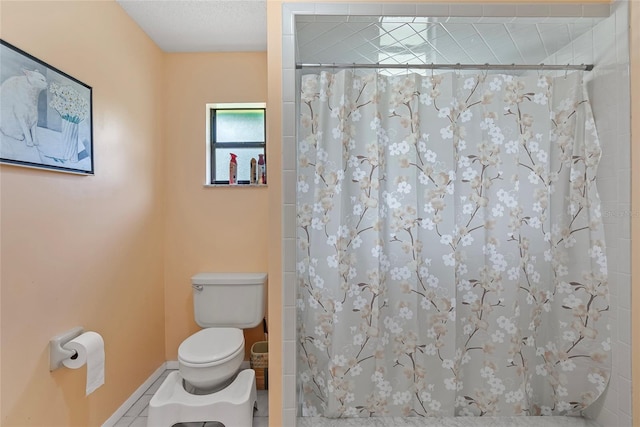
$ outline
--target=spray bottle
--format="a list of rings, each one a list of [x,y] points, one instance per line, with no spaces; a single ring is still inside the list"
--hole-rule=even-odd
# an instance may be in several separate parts
[[[256,159],[252,158],[250,162],[250,184],[256,184],[257,182],[257,166]]]
[[[233,185],[237,184],[237,155],[233,153],[230,153],[231,158],[229,166],[229,185]]]
[[[258,165],[258,184],[266,184],[266,166],[264,156],[263,154],[259,154]]]

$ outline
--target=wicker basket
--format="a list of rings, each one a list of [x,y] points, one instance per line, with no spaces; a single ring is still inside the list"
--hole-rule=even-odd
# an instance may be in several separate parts
[[[251,346],[250,363],[250,367],[256,371],[256,383],[257,389],[262,390],[268,389],[268,341],[260,341],[255,343]]]
[[[268,341],[260,341],[254,343],[251,348],[250,363],[252,369],[261,369],[268,368]]]

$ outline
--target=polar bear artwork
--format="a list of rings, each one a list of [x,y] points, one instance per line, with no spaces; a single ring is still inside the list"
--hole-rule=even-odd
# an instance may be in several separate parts
[[[20,141],[24,140],[27,146],[39,145],[36,133],[36,129],[38,121],[38,98],[41,91],[47,87],[47,81],[43,74],[34,69],[33,71],[22,69],[24,75],[11,77],[5,80],[0,86],[0,132],[7,136]]]

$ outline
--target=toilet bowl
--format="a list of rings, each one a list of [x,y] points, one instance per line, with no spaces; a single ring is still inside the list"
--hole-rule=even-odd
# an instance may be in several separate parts
[[[198,394],[206,392],[214,392],[228,385],[237,374],[244,358],[244,337],[241,329],[234,328],[207,328],[199,331],[189,337],[179,346],[178,353],[179,372],[183,379],[197,390]]]

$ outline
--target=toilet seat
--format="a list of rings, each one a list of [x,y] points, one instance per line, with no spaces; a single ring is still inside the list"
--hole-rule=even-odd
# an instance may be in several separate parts
[[[178,350],[178,361],[185,366],[195,368],[205,368],[223,364],[236,357],[240,352],[244,352],[244,337],[241,329],[233,328],[205,328],[192,335],[182,342]]]

